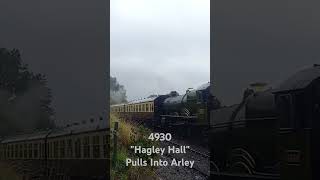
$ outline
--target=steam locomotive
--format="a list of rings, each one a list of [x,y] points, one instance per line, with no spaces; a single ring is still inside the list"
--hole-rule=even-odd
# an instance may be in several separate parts
[[[196,89],[188,89],[184,95],[180,95],[175,91],[165,95],[151,96],[147,98],[139,100],[129,102],[129,103],[113,105],[111,107],[111,112],[115,113],[119,116],[125,119],[152,127],[165,128],[167,129],[176,127],[177,126],[184,126],[188,128],[195,127],[200,128],[205,127],[209,127],[209,109],[219,107],[219,101],[209,93],[210,89],[210,83],[206,83]],[[208,100],[212,99],[212,101]]]
[[[265,89],[260,91],[247,89],[244,94],[242,101],[238,104],[213,110],[211,110],[210,117],[210,123],[212,127],[210,133],[211,159],[211,171],[213,178],[219,179],[219,177],[235,175],[249,177],[259,177],[262,179],[274,179],[295,180],[303,180],[320,179],[319,174],[317,171],[317,164],[320,160],[319,150],[320,146],[318,139],[320,131],[320,65],[314,65],[314,66],[298,72],[274,88]]]

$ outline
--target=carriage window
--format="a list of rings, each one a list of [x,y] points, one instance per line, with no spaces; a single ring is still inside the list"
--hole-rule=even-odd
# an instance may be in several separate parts
[[[51,146],[51,143],[49,142],[48,141],[47,145],[46,149],[47,147],[47,151],[46,154],[47,152],[47,157],[50,158],[51,158],[51,148],[50,150]]]
[[[65,140],[61,140],[60,143],[60,158],[64,158],[65,156]]]
[[[8,159],[9,157],[10,159],[10,145],[8,145],[7,147],[7,151],[6,149],[7,153],[6,155]]]
[[[10,149],[11,153],[10,157],[13,158],[14,156],[14,145],[9,146],[11,147],[11,151]]]
[[[29,144],[28,151],[29,149],[28,154],[29,152],[29,158],[32,158],[32,144]]]
[[[84,158],[89,158],[90,156],[90,145],[89,136],[87,136],[83,138],[83,146]]]
[[[100,156],[100,145],[99,140],[100,142],[99,136],[93,136],[92,142],[93,146],[93,157],[95,158],[99,158]]]
[[[28,149],[27,144],[24,144],[24,158],[27,158],[28,153]]]
[[[104,135],[103,138],[103,152],[104,158],[107,158],[108,156],[108,150],[107,152],[108,148],[108,139],[109,139],[107,135]]]
[[[3,153],[5,158],[7,158],[7,145],[4,145],[4,152]]]
[[[18,158],[19,148],[19,147],[16,143],[15,148],[15,158]]]
[[[44,149],[42,149],[42,143],[39,143],[39,158],[40,158],[44,157],[42,155],[42,151],[43,153]]]
[[[293,128],[294,126],[292,116],[292,102],[291,95],[281,95],[280,97],[279,95],[279,99],[280,121],[280,127],[283,128]]]
[[[53,158],[53,142],[50,142],[48,148],[49,158]]]
[[[23,158],[23,146],[24,145],[20,144],[20,148],[19,157],[22,158]]]
[[[58,157],[59,151],[58,153],[59,147],[59,142],[57,141],[56,140],[53,144],[53,154],[54,158],[58,158]]]
[[[34,154],[34,158],[38,158],[38,144],[35,143],[34,146],[34,151],[33,149]]]
[[[2,153],[3,159],[5,159],[6,153],[6,148],[4,144],[2,148],[4,149],[2,149]]]
[[[79,137],[75,142],[75,157],[77,158],[81,158],[81,142]]]
[[[7,153],[8,155],[7,154],[8,158],[11,158],[11,145],[8,145]]]
[[[46,151],[45,150],[45,143],[42,143],[42,158],[46,157],[45,156]]]
[[[8,145],[6,150],[7,154],[6,153],[7,158],[10,158],[10,146]]]
[[[67,146],[67,157],[73,158],[72,157],[73,153],[72,149],[73,151],[72,146],[72,139],[68,139]]]
[[[11,153],[10,157],[13,158],[14,156],[14,145],[9,146],[11,147],[11,151],[10,149]]]

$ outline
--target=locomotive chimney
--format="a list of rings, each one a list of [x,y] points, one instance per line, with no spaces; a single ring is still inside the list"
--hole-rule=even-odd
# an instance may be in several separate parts
[[[259,92],[267,90],[266,89],[267,83],[261,82],[258,82],[250,84],[250,89],[251,89],[255,92]]]
[[[171,91],[170,94],[171,97],[178,96],[179,95],[177,91]]]

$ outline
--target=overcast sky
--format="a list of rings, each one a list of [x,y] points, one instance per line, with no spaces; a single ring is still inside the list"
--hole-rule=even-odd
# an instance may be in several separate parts
[[[226,104],[238,103],[242,97],[243,91],[251,82],[266,82],[270,84],[283,80],[297,71],[306,67],[310,67],[315,63],[320,63],[320,2],[309,0],[302,1],[298,0],[285,1],[285,0],[274,1],[238,0],[216,0],[214,9],[211,10],[215,13],[214,21],[213,44],[214,51],[212,51],[214,57],[213,62],[213,70],[214,93]]]
[[[17,48],[21,51],[23,62],[28,63],[33,72],[46,74],[48,78],[48,84],[53,93],[53,106],[55,110],[58,124],[63,124],[71,122],[86,120],[92,116],[96,118],[103,114],[107,106],[107,82],[106,80],[109,75],[107,67],[108,63],[106,57],[107,32],[106,1],[66,0],[0,0],[0,47],[10,48]]]
[[[111,75],[117,77],[118,81],[126,87],[128,100],[147,97],[151,94],[163,94],[175,90],[183,94],[187,88],[195,88],[200,85],[210,81],[210,11],[209,0],[115,0],[111,0],[111,17],[110,21],[111,41],[111,60],[110,65]]]

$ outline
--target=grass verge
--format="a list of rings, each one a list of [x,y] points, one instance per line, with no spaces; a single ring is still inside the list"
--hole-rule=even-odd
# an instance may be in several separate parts
[[[157,143],[149,140],[148,137],[151,132],[150,130],[142,126],[139,126],[118,117],[114,114],[110,114],[111,125],[111,129],[114,129],[114,122],[119,122],[117,152],[117,153],[114,157],[114,149],[113,145],[114,139],[112,135],[111,142],[111,149],[112,165],[111,176],[113,180],[127,180],[156,179],[155,174],[155,168],[148,166],[143,167],[135,166],[137,167],[131,166],[126,166],[126,159],[129,158],[134,159],[141,158],[145,160],[149,161],[150,158],[156,159],[160,158],[156,154],[152,154],[150,157],[145,154],[134,154],[130,147],[131,145],[146,147],[159,146]]]

